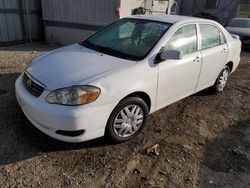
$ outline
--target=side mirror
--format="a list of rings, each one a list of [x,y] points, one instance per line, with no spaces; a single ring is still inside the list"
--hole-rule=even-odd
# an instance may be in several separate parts
[[[178,50],[165,50],[162,52],[158,53],[155,59],[155,62],[153,63],[158,64],[165,60],[181,60],[182,58],[182,52]]]
[[[181,60],[182,58],[182,52],[178,50],[165,50],[167,51],[163,51],[160,55],[161,60],[169,60],[167,59],[172,60]]]

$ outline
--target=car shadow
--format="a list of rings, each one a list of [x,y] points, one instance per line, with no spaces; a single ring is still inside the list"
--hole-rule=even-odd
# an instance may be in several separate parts
[[[13,163],[34,157],[43,153],[55,151],[77,150],[83,148],[93,148],[106,146],[112,144],[104,138],[100,138],[86,142],[80,143],[67,143],[63,142],[53,139],[46,135],[41,132],[30,123],[27,119],[23,113],[16,100],[15,95],[14,87],[15,81],[20,74],[15,73],[13,74],[4,74],[0,75],[0,102],[1,106],[0,111],[0,166],[3,165]]]
[[[205,96],[216,95],[216,94],[212,89],[208,88],[209,89],[205,89],[201,91],[199,91],[199,92],[192,95],[190,96]]]
[[[215,138],[208,140],[205,144],[205,151],[204,156],[200,165],[200,169],[198,177],[199,185],[201,187],[207,188],[208,187],[249,187],[250,183],[250,176],[249,178],[250,169],[250,118],[242,121],[237,122],[221,132],[217,134]]]

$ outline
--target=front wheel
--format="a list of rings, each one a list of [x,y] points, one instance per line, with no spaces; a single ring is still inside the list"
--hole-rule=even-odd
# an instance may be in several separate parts
[[[228,66],[225,66],[218,77],[213,87],[212,87],[215,92],[218,93],[222,92],[224,89],[227,83],[230,72],[230,70]]]
[[[136,97],[131,97],[123,100],[117,105],[111,114],[108,121],[106,128],[106,136],[114,142],[119,143],[127,141],[137,136],[142,130],[148,118],[149,110],[147,105],[143,99]]]

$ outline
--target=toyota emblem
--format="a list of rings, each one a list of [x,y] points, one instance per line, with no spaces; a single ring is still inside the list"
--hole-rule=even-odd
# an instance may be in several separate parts
[[[32,84],[32,80],[30,79],[27,80],[27,85],[30,87]]]

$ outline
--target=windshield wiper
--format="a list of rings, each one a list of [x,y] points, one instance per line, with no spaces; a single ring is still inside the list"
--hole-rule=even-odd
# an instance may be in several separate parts
[[[114,49],[108,48],[110,47],[96,46],[99,48],[105,53],[116,56],[117,57],[122,57],[120,58],[131,60],[138,59],[138,57],[133,55],[127,54]]]
[[[101,46],[94,44],[88,40],[86,40],[78,44],[88,47],[89,47],[98,51],[102,53],[104,53],[118,57],[125,59],[132,60],[137,60],[138,58],[137,56],[126,54],[117,50],[109,48],[110,47]]]
[[[114,51],[108,47],[104,47],[97,45],[93,43],[88,40],[83,41],[81,44],[84,45],[84,44],[97,50],[103,53],[106,53],[104,52],[109,53]]]
[[[94,44],[88,40],[86,40],[79,43],[79,44],[83,46],[87,46],[86,45],[93,48],[98,49],[99,49],[97,45]]]

